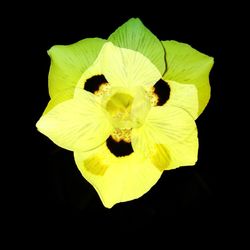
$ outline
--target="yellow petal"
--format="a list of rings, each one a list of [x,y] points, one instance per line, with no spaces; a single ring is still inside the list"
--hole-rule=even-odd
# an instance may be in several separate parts
[[[131,116],[133,123],[133,127],[137,127],[141,126],[146,118],[151,107],[151,105],[149,97],[144,88],[140,86],[138,86],[132,90],[134,94],[134,100],[132,104],[131,115]]]
[[[117,203],[132,200],[140,197],[148,191],[158,180],[163,173],[151,163],[141,157],[137,154],[133,153],[131,155],[123,157],[115,157],[104,144],[93,152],[91,153],[74,152],[75,161],[84,178],[93,185],[100,197],[105,207],[110,208]]]
[[[103,48],[101,52],[103,56],[102,59],[102,67],[103,73],[108,81],[114,86],[133,87],[139,85],[144,86],[148,86],[152,85],[161,78],[161,74],[154,64],[151,63],[150,60],[140,53],[129,49],[121,48],[114,46],[110,41],[103,46]]]
[[[132,144],[134,151],[143,154],[145,158],[150,158],[153,163],[160,169],[172,169],[181,166],[194,165],[197,160],[198,148],[197,128],[193,119],[189,114],[182,109],[169,105],[162,107],[152,107],[143,126],[137,129],[133,129],[132,134]]]
[[[69,150],[80,150],[84,151],[91,150],[104,142],[109,136],[112,130],[112,127],[107,112],[95,101],[94,96],[86,91],[81,90],[74,99],[71,99],[59,104],[40,118],[36,125],[39,131],[47,136],[59,146]]]
[[[172,80],[180,83],[191,84],[195,85],[198,91],[199,107],[198,114],[201,114],[208,102],[210,98],[210,93],[209,74],[214,62],[213,58],[206,55],[196,50],[187,44],[174,41],[163,41],[162,43],[165,48],[166,52],[166,56],[168,68],[166,73],[162,78],[167,81]]]
[[[172,106],[180,107],[186,111],[195,119],[198,117],[199,105],[197,87],[196,89],[195,85],[189,84],[183,84],[173,81],[168,81],[168,83],[170,87],[170,99],[166,102]]]

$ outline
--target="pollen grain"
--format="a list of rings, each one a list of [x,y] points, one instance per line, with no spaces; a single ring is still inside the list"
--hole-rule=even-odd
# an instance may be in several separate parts
[[[122,129],[116,128],[118,129],[115,129],[111,135],[111,136],[116,142],[120,142],[122,140],[125,142],[130,143],[131,141],[131,133],[132,129]]]

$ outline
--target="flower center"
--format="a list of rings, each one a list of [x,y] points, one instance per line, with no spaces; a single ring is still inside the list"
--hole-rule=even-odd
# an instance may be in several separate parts
[[[132,129],[120,129],[119,128],[115,129],[112,133],[111,136],[116,142],[120,142],[122,140],[127,143],[130,143],[131,141],[131,133]]]
[[[94,92],[95,95],[101,97],[107,92],[108,92],[110,88],[110,84],[108,83],[102,83],[99,87],[99,89]]]
[[[131,154],[133,150],[131,143],[131,133],[133,128],[137,128],[143,125],[145,119],[152,105],[150,103],[150,99],[146,91],[143,87],[138,86],[130,88],[118,87],[113,87],[107,86],[108,90],[104,84],[99,89],[97,93],[95,91],[95,95],[99,93],[102,97],[101,102],[103,106],[109,114],[111,119],[112,124],[114,129],[109,138],[107,139],[106,144],[109,149],[114,155],[119,156],[125,156]]]
[[[133,127],[133,123],[131,119],[131,114],[132,104],[134,100],[134,99],[131,95],[127,93],[118,92],[114,94],[113,94],[106,104],[106,110],[108,111],[112,118],[112,120],[114,127],[120,129],[120,131],[123,129],[130,129]]]
[[[155,93],[155,89],[154,87],[150,87],[150,89],[148,91],[148,95],[150,100],[151,106],[157,106],[159,99],[158,95]]]
[[[133,96],[127,92],[116,92],[110,97],[105,106],[106,109],[109,113],[112,119],[113,126],[115,128],[111,135],[106,142],[107,146],[112,153],[117,157],[130,155],[133,151],[131,143],[131,132],[134,125],[133,124],[131,113],[134,100]]]

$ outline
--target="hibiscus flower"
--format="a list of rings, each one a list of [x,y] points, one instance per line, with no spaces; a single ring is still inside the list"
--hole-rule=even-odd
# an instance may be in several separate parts
[[[169,170],[184,166],[196,165],[198,151],[198,138],[195,120],[202,112],[208,103],[210,95],[209,73],[213,65],[213,58],[201,53],[186,44],[174,41],[161,41],[147,29],[139,19],[132,18],[120,27],[106,40],[98,38],[88,38],[71,45],[63,46],[54,46],[47,52],[51,58],[51,65],[49,75],[49,92],[51,99],[43,114],[36,125],[39,131],[50,138],[53,142],[61,147],[74,152],[74,158],[77,166],[84,178],[93,185],[100,197],[105,207],[110,208],[116,203],[128,201],[141,197],[158,181],[164,170]]]

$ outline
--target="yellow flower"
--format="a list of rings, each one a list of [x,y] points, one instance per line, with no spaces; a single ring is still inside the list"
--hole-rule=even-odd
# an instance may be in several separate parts
[[[204,109],[210,97],[209,73],[213,65],[213,58],[199,52],[188,45],[174,41],[160,41],[145,27],[139,19],[132,18],[113,33],[107,40],[96,38],[89,38],[68,46],[54,46],[48,51],[51,58],[51,66],[49,74],[49,92],[51,99],[44,113],[36,125],[39,131],[47,136],[57,145],[74,152],[75,161],[81,173],[94,187],[98,193],[105,207],[111,208],[114,204],[138,198],[147,192],[159,179],[163,171],[173,169],[182,166],[193,165],[197,162],[198,146],[197,130],[195,120]]]

